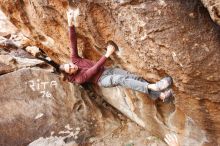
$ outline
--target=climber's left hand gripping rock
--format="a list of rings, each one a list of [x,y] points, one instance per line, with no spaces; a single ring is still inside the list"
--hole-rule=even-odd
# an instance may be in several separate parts
[[[67,11],[68,24],[69,26],[73,26],[73,25],[77,27],[78,26],[78,22],[77,19],[80,14],[80,12],[79,8],[74,8],[76,9],[71,8],[70,7]]]

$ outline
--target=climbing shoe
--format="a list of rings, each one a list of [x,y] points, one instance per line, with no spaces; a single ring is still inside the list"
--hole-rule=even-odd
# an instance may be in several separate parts
[[[164,94],[164,96],[162,99],[160,96],[160,98],[164,103],[168,103],[174,100],[173,95],[172,89],[169,89],[163,92],[160,92]]]
[[[155,83],[155,84],[157,88],[156,92],[157,91],[163,91],[171,86],[173,82],[172,78],[169,76],[166,77]]]

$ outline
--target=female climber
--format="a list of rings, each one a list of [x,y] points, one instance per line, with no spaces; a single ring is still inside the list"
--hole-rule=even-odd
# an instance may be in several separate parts
[[[142,78],[136,75],[122,69],[118,68],[108,68],[103,66],[108,57],[109,58],[111,54],[113,54],[116,48],[116,44],[110,42],[107,46],[107,50],[106,54],[101,57],[96,63],[90,60],[82,58],[78,55],[77,46],[77,39],[75,30],[75,26],[78,26],[77,22],[77,18],[79,14],[79,9],[69,9],[67,12],[69,31],[70,46],[72,50],[71,59],[72,63],[67,63],[60,65],[60,69],[65,75],[68,81],[80,84],[87,83],[94,83],[102,87],[108,87],[121,86],[145,93],[150,95],[151,98],[155,100],[155,99],[159,98],[164,101],[167,101],[172,95],[172,91],[169,87],[171,86],[172,82],[172,77],[166,77],[152,85]]]

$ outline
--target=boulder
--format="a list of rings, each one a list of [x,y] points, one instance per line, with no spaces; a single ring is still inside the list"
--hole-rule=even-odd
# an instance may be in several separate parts
[[[99,1],[95,0],[75,2],[63,0],[44,1],[40,0],[23,1],[6,0],[1,2],[1,9],[15,26],[19,29],[27,36],[52,59],[58,63],[68,62],[70,54],[66,13],[69,4],[74,5],[80,8],[81,14],[79,18],[79,26],[76,28],[78,37],[78,45],[80,56],[97,61],[104,51],[97,50],[94,46],[104,48],[107,41],[112,40],[118,44],[119,51],[111,57],[111,59],[107,64],[112,64],[118,66],[143,77],[150,82],[158,81],[161,78],[166,75],[172,76],[174,80],[175,102],[165,106],[159,102],[148,101],[146,95],[140,97],[134,94],[124,95],[127,91],[123,89],[115,89],[114,97],[110,95],[111,92],[104,89],[98,93],[104,93],[103,97],[122,112],[140,125],[145,125],[147,129],[155,133],[161,137],[171,129],[178,133],[186,145],[193,145],[194,142],[199,145],[218,145],[220,137],[220,126],[219,103],[220,75],[219,26],[211,20],[209,13],[213,17],[208,5],[214,5],[210,1],[202,0],[203,4],[198,0],[190,0],[184,1],[180,0],[170,1],[160,0],[140,1]],[[126,110],[114,102],[109,101],[115,97],[123,97],[128,104]],[[157,114],[162,115],[158,123],[154,121]],[[146,120],[146,107],[149,111],[153,111]],[[192,133],[188,131],[190,129],[198,129]],[[193,126],[188,129],[184,122],[189,123],[188,127]],[[214,17],[219,16],[213,10]],[[160,121],[165,121],[165,127]],[[218,2],[213,1],[216,7]],[[147,125],[153,124],[153,128]],[[209,10],[209,12],[203,5],[204,4]],[[185,141],[190,138],[189,143]],[[135,110],[135,115],[131,111]],[[151,110],[155,108],[156,106],[157,110]]]
[[[92,145],[96,146],[103,145],[107,146],[118,145],[129,145],[158,144],[162,146],[166,146],[163,140],[147,130],[136,124],[127,119],[113,108],[103,101],[103,98],[93,94],[89,90],[85,90],[82,86],[62,81],[58,75],[45,71],[45,69],[30,68],[28,69],[20,69],[11,73],[8,73],[0,76],[0,94],[1,92],[0,101],[0,133],[1,137],[0,141],[0,145],[9,146],[13,145],[16,146],[24,145],[37,146],[69,146]],[[144,121],[148,124],[147,128],[151,125],[159,125],[158,122],[151,124],[157,120],[150,118],[152,112],[147,115],[141,115],[144,117],[149,116],[148,119],[141,119],[144,120],[152,120],[150,121]],[[197,139],[200,140],[205,137],[202,133],[200,138]],[[163,123],[162,128],[169,130]],[[129,107],[122,105],[125,109]],[[162,132],[161,128],[158,133]],[[152,128],[152,132],[156,129]],[[194,129],[197,126],[193,126]]]
[[[50,141],[57,141],[61,144],[62,139],[58,140],[61,136],[66,143],[84,144],[89,143],[90,137],[98,137],[104,133],[108,134],[120,126],[120,122],[109,112],[102,113],[100,110],[92,101],[88,96],[86,91],[80,86],[65,82],[59,79],[57,75],[48,72],[42,69],[20,69],[20,70],[0,76],[0,85],[1,83],[0,92],[1,93],[0,100],[0,136],[1,134],[0,145],[8,146],[15,145],[27,145],[36,139],[40,139],[40,137],[44,137],[55,136]]]

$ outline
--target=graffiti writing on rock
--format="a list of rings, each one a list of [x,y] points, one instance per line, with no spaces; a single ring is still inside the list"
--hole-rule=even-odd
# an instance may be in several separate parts
[[[25,83],[31,88],[32,91],[37,91],[41,93],[42,94],[41,97],[52,98],[52,93],[51,95],[50,89],[58,87],[57,86],[57,82],[53,80],[54,81],[42,81],[39,79],[35,80],[31,80]]]

